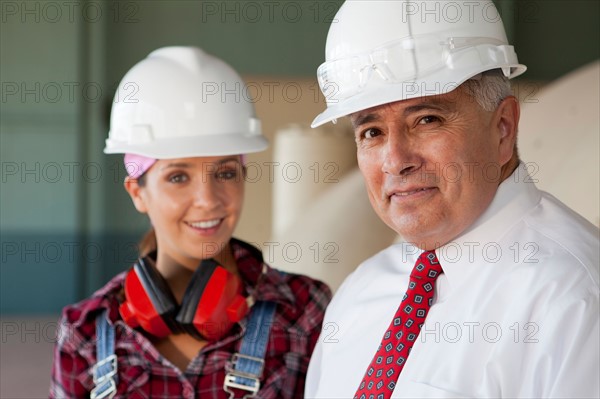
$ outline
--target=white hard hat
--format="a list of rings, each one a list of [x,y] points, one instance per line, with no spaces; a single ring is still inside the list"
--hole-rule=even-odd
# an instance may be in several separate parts
[[[519,63],[513,47],[508,43],[501,18],[492,1],[409,1],[403,0],[363,1],[347,0],[338,11],[329,30],[326,46],[326,61],[317,69],[318,80],[327,103],[327,109],[314,119],[312,128],[346,115],[376,106],[406,99],[448,93],[468,79],[484,71],[500,68],[508,78],[512,78],[522,74],[527,68]]]
[[[265,150],[268,144],[261,131],[260,120],[256,118],[253,103],[246,86],[237,73],[225,62],[194,47],[165,47],[154,51],[145,59],[137,64],[125,75],[120,84],[113,103],[109,136],[106,142],[105,153],[130,153],[158,159],[167,159],[200,156],[213,156],[251,153]]]

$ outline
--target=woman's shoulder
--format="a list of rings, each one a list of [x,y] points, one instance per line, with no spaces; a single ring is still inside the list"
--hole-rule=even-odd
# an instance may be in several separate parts
[[[268,287],[275,292],[299,309],[306,309],[307,306],[316,306],[323,311],[330,301],[332,296],[331,289],[323,282],[305,275],[287,272],[277,269],[265,264],[264,278],[261,286]]]
[[[264,260],[260,249],[246,242],[236,239],[232,239],[233,248],[239,270],[245,282],[250,294],[259,300],[273,300],[279,302],[287,302],[300,306],[315,300],[328,303],[331,298],[331,290],[325,283],[307,276],[299,274],[284,272],[273,267]]]
[[[279,274],[284,281],[294,290],[298,290],[302,291],[306,290],[313,294],[320,293],[327,295],[331,298],[331,290],[327,284],[322,281],[313,278],[306,275],[288,272],[268,266],[270,270],[274,272]]]
[[[127,272],[122,272],[114,277],[102,287],[87,298],[75,303],[65,306],[62,311],[61,318],[61,324],[65,324],[77,327],[82,327],[89,323],[94,324],[96,315],[107,308],[111,314],[118,309],[118,298],[122,289],[123,281]]]

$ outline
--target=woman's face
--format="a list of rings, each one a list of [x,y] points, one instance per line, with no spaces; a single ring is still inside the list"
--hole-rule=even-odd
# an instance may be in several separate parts
[[[242,207],[244,192],[244,175],[240,155],[228,156],[201,157],[159,160],[144,174],[142,184],[132,179],[127,179],[125,185],[138,211],[148,214],[155,231],[160,258],[167,257],[181,265],[192,269],[196,268],[201,259],[214,257],[227,246],[239,219]]]

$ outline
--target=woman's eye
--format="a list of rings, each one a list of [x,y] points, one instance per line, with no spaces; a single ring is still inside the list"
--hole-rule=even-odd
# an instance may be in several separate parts
[[[439,122],[440,120],[441,119],[436,116],[430,115],[428,115],[421,118],[418,123],[422,125],[427,124],[433,123],[435,122]]]
[[[188,178],[187,175],[183,174],[174,174],[170,176],[169,175],[168,181],[171,183],[181,183],[187,181]]]
[[[236,179],[238,175],[238,174],[237,170],[225,170],[217,172],[217,179],[222,180],[229,180]]]

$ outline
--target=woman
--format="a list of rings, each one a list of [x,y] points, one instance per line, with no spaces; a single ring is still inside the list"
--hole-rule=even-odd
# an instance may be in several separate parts
[[[250,396],[261,398],[302,398],[308,361],[319,334],[325,308],[332,294],[324,284],[306,277],[279,272],[264,263],[259,250],[232,237],[241,212],[244,192],[244,154],[263,150],[267,146],[241,78],[227,64],[195,47],[169,47],[156,50],[127,73],[120,85],[111,115],[111,128],[105,149],[106,153],[124,153],[127,172],[125,187],[138,211],[147,214],[153,228],[140,247],[141,257],[129,271],[119,274],[90,298],[64,309],[54,359],[50,397],[121,397],[224,398]]]

